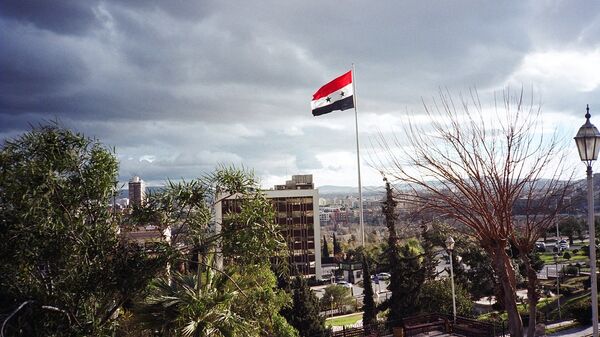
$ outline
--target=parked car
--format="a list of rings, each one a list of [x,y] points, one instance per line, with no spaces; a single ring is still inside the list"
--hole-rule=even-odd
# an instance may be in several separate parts
[[[558,242],[558,247],[559,245],[560,250],[564,250],[569,248],[569,244],[568,241],[563,239]]]
[[[539,252],[545,252],[546,250],[546,244],[543,242],[537,242],[535,243],[536,249]]]
[[[386,280],[390,278],[391,276],[392,275],[386,272],[380,272],[382,273],[378,273],[377,276],[380,280]]]
[[[351,288],[353,287],[352,284],[346,281],[339,281],[335,283],[337,284],[335,285],[341,286],[347,288]]]

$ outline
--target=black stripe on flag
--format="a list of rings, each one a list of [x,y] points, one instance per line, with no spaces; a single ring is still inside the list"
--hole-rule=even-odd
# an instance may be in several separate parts
[[[344,110],[349,109],[354,107],[354,105],[353,96],[349,96],[337,101],[336,101],[331,104],[317,108],[313,110],[312,111],[313,116],[317,116],[329,113],[335,110]]]

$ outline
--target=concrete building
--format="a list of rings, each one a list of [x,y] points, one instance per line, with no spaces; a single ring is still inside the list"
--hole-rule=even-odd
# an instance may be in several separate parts
[[[286,240],[290,253],[290,263],[296,266],[299,272],[308,277],[314,276],[317,280],[322,277],[321,262],[321,251],[318,190],[314,189],[311,175],[294,175],[291,180],[286,181],[285,185],[275,185],[274,189],[262,191],[272,203],[276,215],[274,221],[282,227],[282,233]],[[221,222],[220,215],[235,210],[235,199],[227,199],[222,202],[222,210],[216,209],[217,222]]]
[[[145,200],[146,195],[145,184],[143,180],[139,176],[134,176],[129,182],[128,186],[129,198],[129,206],[138,205],[142,205]]]

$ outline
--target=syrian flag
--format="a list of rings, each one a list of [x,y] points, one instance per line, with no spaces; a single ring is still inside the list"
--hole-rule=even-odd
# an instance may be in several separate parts
[[[348,72],[335,79],[321,87],[318,91],[314,93],[311,103],[311,107],[313,116],[318,116],[337,110],[346,110],[354,107],[352,75],[352,71],[348,71]]]

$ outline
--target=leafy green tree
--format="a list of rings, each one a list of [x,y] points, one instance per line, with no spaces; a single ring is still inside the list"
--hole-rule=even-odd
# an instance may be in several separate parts
[[[370,264],[366,256],[363,256],[363,283],[364,287],[363,296],[363,326],[368,326],[376,323],[377,319],[377,315],[376,306],[374,300],[374,292],[372,287],[371,276]]]
[[[164,336],[234,336],[238,335],[259,336],[297,336],[297,332],[287,324],[278,311],[288,300],[284,292],[277,292],[275,286],[276,280],[266,264],[248,269],[246,273],[229,275],[211,270],[200,275],[200,281],[195,273],[175,274],[171,277],[158,279],[149,290],[149,296],[135,309],[135,313],[143,328],[152,331],[157,331]]]
[[[320,303],[321,304],[321,308],[326,309],[334,308],[335,309],[342,310],[346,306],[355,304],[354,300],[349,289],[342,286],[336,285],[328,285],[324,290],[323,296]]]
[[[423,285],[422,292],[419,302],[421,311],[427,313],[441,313],[450,315],[453,313],[452,302],[452,292],[449,278],[437,280],[429,280]],[[473,303],[467,291],[459,284],[455,284],[455,287],[457,315],[465,317],[469,317],[473,315]]]
[[[156,225],[166,230],[170,228],[187,235],[173,237],[171,245],[178,248],[173,263],[186,262],[190,269],[181,277],[187,281],[172,293],[166,292],[164,288],[151,289],[151,296],[138,305],[142,326],[149,327],[160,326],[162,335],[192,335],[196,336],[223,335],[273,336],[285,333],[294,335],[295,331],[279,313],[291,300],[285,289],[277,289],[277,282],[272,261],[281,260],[287,257],[287,247],[279,226],[273,223],[274,215],[270,202],[259,191],[255,178],[251,173],[233,168],[220,167],[215,172],[188,182],[170,182],[164,190],[149,197],[148,201],[134,212],[135,223]],[[223,207],[223,223],[212,223],[212,207],[220,203]],[[175,307],[156,305],[156,299],[173,303],[178,303]],[[221,327],[217,327],[213,317],[221,317]],[[195,291],[193,296],[187,296],[190,291]],[[231,319],[235,324],[226,323]],[[151,315],[143,314],[150,311]]]
[[[582,221],[574,217],[570,216],[566,218],[559,221],[559,227],[560,233],[567,236],[569,240],[569,244],[572,245],[575,237],[581,237],[583,232],[585,231],[585,222]]]
[[[466,272],[467,283],[459,282],[456,283],[461,284],[467,288],[470,294],[475,298],[480,298],[486,296],[490,296],[494,295],[497,288],[497,279],[491,264],[491,260],[485,251],[479,247],[472,245],[462,251],[463,262],[470,267]],[[501,300],[503,298],[497,297]]]
[[[325,318],[319,315],[319,302],[315,295],[309,287],[306,281],[302,276],[295,275],[293,282],[292,306],[283,310],[282,314],[293,327],[295,327],[301,337],[321,337],[328,336],[328,330],[325,326]]]
[[[108,209],[107,204],[114,192],[117,178],[118,164],[113,154],[98,142],[52,124],[35,128],[19,137],[5,142],[0,151],[0,316],[9,315],[1,333],[12,336],[46,336],[105,335],[114,331],[118,314],[123,305],[132,300],[165,265],[164,247],[158,247],[154,254],[149,255],[137,245],[124,241],[118,234],[119,218]]]

